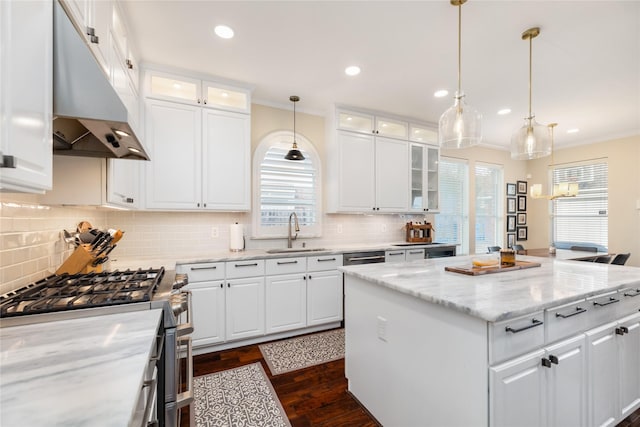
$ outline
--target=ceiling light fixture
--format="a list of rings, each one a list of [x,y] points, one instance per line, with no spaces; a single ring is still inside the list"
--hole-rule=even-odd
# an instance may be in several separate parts
[[[446,96],[449,94],[448,90],[442,89],[444,90],[439,90],[434,93],[434,97],[439,98],[441,98]]]
[[[511,142],[511,155],[512,159],[521,160],[529,160],[548,156],[551,152],[551,144],[547,127],[536,122],[535,117],[531,111],[532,85],[532,40],[539,35],[540,31],[539,27],[533,27],[522,33],[522,40],[529,40],[529,115],[525,120],[524,125],[512,135]]]
[[[464,148],[476,145],[480,143],[482,138],[482,132],[481,125],[482,115],[472,107],[467,105],[464,101],[464,94],[461,89],[461,6],[468,0],[450,0],[451,5],[458,7],[458,85],[455,97],[454,105],[445,111],[439,119],[439,143],[441,148]]]
[[[577,128],[574,128],[567,130],[568,135],[569,134],[578,133],[579,131],[579,129]]]
[[[503,108],[505,109],[501,109],[496,113],[499,115],[506,115],[511,113],[511,109],[509,108]]]
[[[543,199],[553,200],[562,197],[574,197],[578,195],[579,184],[576,182],[561,182],[553,185],[553,190],[551,195],[542,195],[542,184],[533,184],[530,189],[530,196],[535,199],[545,198]],[[551,145],[551,170],[553,175],[554,158],[553,153],[553,129],[558,123],[552,123],[547,126],[549,130]]]
[[[215,34],[220,37],[224,39],[230,39],[234,37],[234,33],[233,29],[225,25],[219,25],[214,28],[214,30]]]
[[[356,66],[350,66],[345,69],[345,74],[347,74],[349,76],[355,76],[359,74],[360,74],[361,70],[360,67]]]
[[[297,146],[296,139],[296,122],[295,107],[295,103],[301,99],[297,96],[290,96],[289,100],[293,102],[294,112],[294,124],[293,128],[294,130],[293,135],[294,133],[294,139],[293,143],[292,148],[285,156],[285,160],[292,160],[297,161],[304,160],[305,158]]]

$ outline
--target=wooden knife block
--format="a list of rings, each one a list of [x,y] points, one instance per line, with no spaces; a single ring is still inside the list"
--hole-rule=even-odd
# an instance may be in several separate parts
[[[98,272],[102,272],[102,265],[100,264],[95,267],[91,264],[97,259],[92,256],[89,250],[90,246],[88,245],[79,245],[74,251],[55,272],[56,275],[60,275],[65,273],[72,274],[83,273]]]

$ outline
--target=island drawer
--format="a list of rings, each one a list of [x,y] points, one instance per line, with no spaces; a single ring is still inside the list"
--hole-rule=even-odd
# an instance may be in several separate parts
[[[539,311],[524,316],[504,321],[489,324],[489,353],[490,363],[492,364],[520,354],[540,348],[544,345],[544,311]]]
[[[265,263],[264,259],[257,259],[255,260],[246,260],[230,261],[226,262],[226,278],[238,278],[259,276],[263,276],[265,273]]]
[[[613,291],[591,297],[586,299],[587,306],[589,311],[588,322],[588,328],[596,327],[619,317],[622,309],[621,304],[621,298],[624,296],[616,291]]]
[[[343,265],[343,258],[342,254],[334,254],[332,255],[326,255],[312,256],[308,257],[307,262],[307,271],[315,271],[334,270]]]
[[[292,258],[288,258],[266,259],[266,275],[274,275],[294,273],[304,273],[306,269],[306,257],[296,257]]]
[[[640,312],[640,285],[631,287],[625,288],[618,291],[619,297],[621,300],[620,315],[625,315]]]
[[[207,281],[223,279],[225,274],[225,266],[223,262],[212,262],[208,263],[201,263],[181,264],[176,266],[176,272],[182,274],[187,274],[189,283],[191,283]]]
[[[546,342],[550,343],[576,333],[586,330],[588,326],[588,314],[589,307],[586,303],[586,299],[581,300],[558,306],[546,309],[545,311],[546,337]]]

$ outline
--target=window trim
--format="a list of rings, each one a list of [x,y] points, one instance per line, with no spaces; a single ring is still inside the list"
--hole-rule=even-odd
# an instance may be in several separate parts
[[[252,165],[253,181],[252,197],[254,209],[252,209],[252,239],[279,239],[288,237],[288,230],[286,226],[280,227],[269,227],[268,232],[266,227],[261,226],[260,222],[261,214],[260,190],[261,164],[267,151],[273,146],[283,143],[292,144],[294,140],[294,131],[284,130],[272,132],[262,137],[254,153]],[[301,230],[298,234],[298,238],[313,238],[322,236],[322,218],[323,214],[322,185],[322,166],[320,157],[312,142],[301,134],[295,133],[295,139],[299,149],[303,152],[309,153],[315,169],[316,175],[316,184],[315,188],[316,198],[316,215],[317,221],[315,225],[311,226],[301,226]]]

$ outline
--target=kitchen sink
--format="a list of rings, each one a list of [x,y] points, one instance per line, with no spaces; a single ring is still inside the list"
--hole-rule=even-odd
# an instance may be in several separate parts
[[[282,249],[271,249],[266,251],[266,253],[273,254],[287,253],[308,252],[326,251],[328,249],[322,248],[286,248]]]

